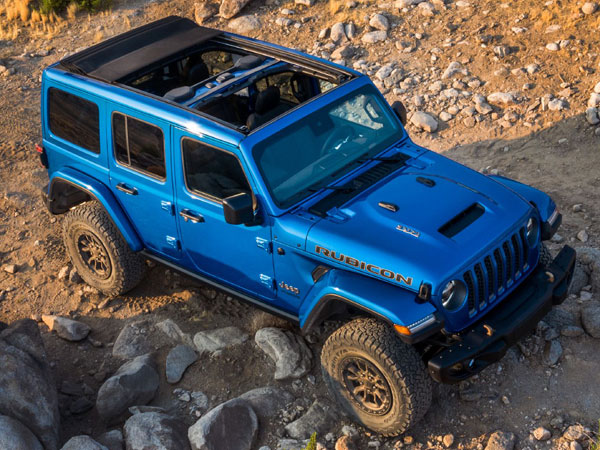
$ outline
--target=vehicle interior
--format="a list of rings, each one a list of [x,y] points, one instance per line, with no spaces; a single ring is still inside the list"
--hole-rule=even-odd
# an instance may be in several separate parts
[[[143,91],[192,108],[246,131],[251,131],[302,103],[336,86],[330,81],[303,72],[300,67],[262,56],[249,53],[239,49],[226,48],[211,44],[185,56],[166,62],[154,67],[148,67],[119,81],[124,84]]]

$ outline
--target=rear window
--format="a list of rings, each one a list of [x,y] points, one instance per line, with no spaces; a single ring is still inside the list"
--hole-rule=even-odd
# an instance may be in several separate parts
[[[50,88],[48,92],[48,116],[50,131],[55,135],[69,142],[92,152],[96,153],[100,153],[99,122],[99,111],[98,107],[95,103],[59,89],[55,88]]]
[[[123,165],[139,171],[144,172],[164,180],[166,176],[164,149],[164,136],[161,128],[143,121],[115,112],[112,119],[113,139],[115,154],[117,161]]]

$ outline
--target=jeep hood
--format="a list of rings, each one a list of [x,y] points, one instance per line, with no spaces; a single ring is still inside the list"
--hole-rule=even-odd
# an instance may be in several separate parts
[[[496,181],[433,152],[427,152],[420,157],[355,197],[342,207],[331,210],[309,230],[306,249],[331,265],[341,265],[345,268],[404,286],[417,292],[422,282],[431,283],[434,295],[448,281],[473,264],[476,259],[501,239],[525,223],[533,207],[520,196]],[[388,203],[387,207],[380,206],[381,202]]]

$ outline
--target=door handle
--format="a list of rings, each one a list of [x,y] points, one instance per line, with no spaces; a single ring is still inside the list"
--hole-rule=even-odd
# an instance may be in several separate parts
[[[204,217],[200,214],[194,213],[188,209],[185,209],[179,212],[180,216],[187,222],[188,220],[192,222],[193,223],[197,223],[204,222]]]
[[[129,195],[136,195],[138,194],[138,190],[134,187],[132,188],[128,187],[125,183],[119,183],[116,185],[116,189],[125,193]]]

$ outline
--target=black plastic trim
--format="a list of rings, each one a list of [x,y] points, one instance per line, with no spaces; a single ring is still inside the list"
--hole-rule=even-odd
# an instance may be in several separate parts
[[[559,213],[553,224],[551,224],[548,222],[543,222],[541,228],[541,238],[543,241],[550,240],[555,233],[556,233],[562,222],[562,214]]]

